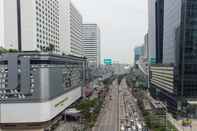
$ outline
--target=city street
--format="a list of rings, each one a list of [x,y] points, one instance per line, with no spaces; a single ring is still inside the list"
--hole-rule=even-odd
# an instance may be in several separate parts
[[[141,131],[143,127],[142,126],[144,122],[143,121],[143,117],[139,108],[138,109],[137,101],[132,95],[129,91],[128,87],[127,86],[126,81],[124,78],[121,83],[119,89],[120,94],[119,92],[120,100],[120,127],[121,131],[129,130],[130,129],[136,131]]]
[[[105,105],[98,118],[98,120],[95,127],[94,127],[92,131],[118,131],[118,90],[117,81],[115,81],[114,80],[113,85],[110,86],[110,93],[106,98]],[[110,97],[111,95],[111,99],[110,101]]]
[[[114,81],[112,86],[110,88],[110,93],[108,97],[106,98],[106,102],[104,108],[101,112],[95,127],[94,126],[93,131],[119,131],[119,130],[123,131],[127,131],[128,129],[132,129],[135,131],[142,129],[143,121],[143,119],[140,111],[137,105],[135,98],[132,96],[127,87],[126,81],[127,80],[123,79],[119,87],[117,81]],[[112,98],[110,101],[110,96],[112,96]]]

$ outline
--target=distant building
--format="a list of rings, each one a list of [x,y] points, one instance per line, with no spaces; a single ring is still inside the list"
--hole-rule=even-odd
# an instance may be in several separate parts
[[[78,11],[74,7],[70,2],[70,0],[13,0],[1,0],[0,5],[0,25],[1,29],[0,42],[1,46],[8,49],[15,49],[23,51],[34,51],[47,52],[50,50],[54,50],[51,52],[58,54],[68,54],[79,56],[83,56],[83,48],[81,44],[82,42],[81,26],[82,22],[82,17]]]
[[[145,34],[144,39],[144,58],[147,59],[149,55],[149,49],[148,38],[148,34],[149,33]]]
[[[94,65],[99,66],[100,64],[100,58],[101,60],[100,55],[101,55],[100,50],[100,30],[97,24],[83,24],[82,28],[83,40],[84,53],[87,58],[90,65]]]
[[[140,47],[136,47],[134,50],[134,54],[135,52],[134,56],[135,58],[134,59],[136,65],[137,61],[141,58],[140,57],[144,55],[144,46],[138,46]]]
[[[82,41],[82,16],[79,12],[74,6],[71,2],[70,4],[70,31],[71,31],[70,35],[71,41],[70,39],[71,45],[71,54],[77,56],[84,56],[84,51]]]
[[[156,11],[155,6],[155,1],[157,0],[148,0],[148,35],[149,51],[149,60],[152,59],[156,59],[156,22],[155,9]]]

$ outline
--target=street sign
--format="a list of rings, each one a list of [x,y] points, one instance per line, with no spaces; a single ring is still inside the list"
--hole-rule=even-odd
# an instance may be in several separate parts
[[[104,59],[104,64],[107,65],[112,65],[112,59]]]

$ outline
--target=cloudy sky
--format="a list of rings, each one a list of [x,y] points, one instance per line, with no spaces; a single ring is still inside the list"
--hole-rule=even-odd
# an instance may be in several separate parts
[[[83,16],[83,21],[89,23],[96,23],[100,26],[101,30],[101,50],[102,60],[105,58],[112,58],[113,60],[117,60],[121,62],[122,63],[130,63],[130,65],[133,61],[133,48],[138,45],[142,44],[144,39],[144,35],[147,31],[147,26],[148,20],[147,13],[147,1],[149,0],[72,0],[75,6],[76,6]]]

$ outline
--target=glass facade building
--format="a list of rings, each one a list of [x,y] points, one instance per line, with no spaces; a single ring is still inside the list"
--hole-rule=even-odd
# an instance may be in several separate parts
[[[163,35],[162,37],[158,35],[157,30],[161,26],[157,26],[162,24],[162,22],[159,24],[157,22],[160,17],[158,16],[156,19],[155,26],[156,31],[155,35],[156,39],[156,43],[162,39],[163,39],[163,44],[161,48],[156,45],[156,52],[162,48],[163,48],[163,59],[161,63],[155,65],[151,65],[150,69],[150,84],[152,96],[155,96],[164,101],[167,102],[169,107],[170,107],[170,111],[176,111],[176,109],[181,109],[181,103],[183,98],[189,102],[187,103],[193,103],[190,101],[196,101],[197,95],[197,0],[164,0],[163,7],[164,11],[163,16]],[[155,5],[155,12],[156,16],[158,12],[157,1],[153,4]]]
[[[148,32],[149,36],[148,42],[149,44],[149,60],[151,59],[155,59],[156,61],[156,63],[162,63],[163,55],[163,26],[164,8],[164,0],[149,0],[148,6],[149,24]]]
[[[156,63],[162,63],[163,55],[163,25],[164,9],[164,0],[156,0],[155,6],[156,14],[155,12],[156,16],[155,14],[156,18],[156,23],[155,21],[156,25]]]
[[[180,49],[178,53],[177,65],[181,65],[179,67],[178,75],[181,76],[179,82],[180,84],[178,89],[178,94],[187,98],[196,98],[197,96],[197,49],[197,1],[195,0],[184,0],[182,4],[182,11],[180,35],[180,40],[179,45],[178,45]]]
[[[138,46],[140,47],[136,47],[134,50],[135,56],[135,65],[136,63],[140,58],[140,57],[144,55],[144,46]]]
[[[148,35],[149,50],[148,53],[149,51],[148,57],[149,55],[149,59],[156,59],[156,30],[155,21],[156,23],[155,16],[155,1],[157,0],[148,0],[148,18],[149,16],[148,23],[148,33],[149,37]]]
[[[183,96],[186,98],[190,98],[197,97],[197,79],[196,81],[197,75],[197,21],[197,1],[195,0],[182,0],[184,1],[176,0],[165,0],[164,5],[164,33],[163,56],[163,64],[172,64],[175,66],[176,74],[176,87],[177,95],[179,96]]]
[[[166,64],[175,63],[175,58],[176,40],[176,31],[179,27],[180,29],[181,19],[181,12],[182,4],[181,0],[165,0],[164,5],[164,27],[163,44],[163,63]]]

